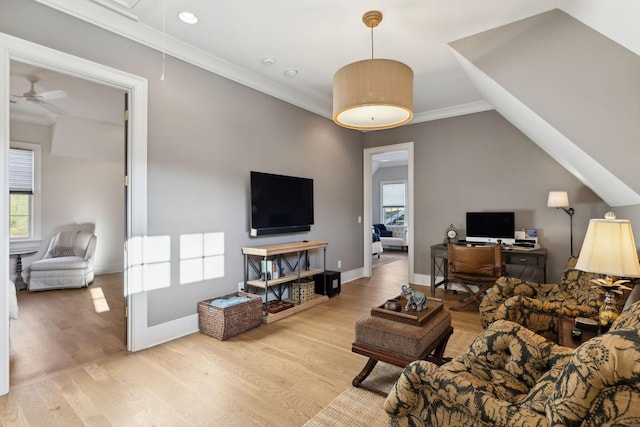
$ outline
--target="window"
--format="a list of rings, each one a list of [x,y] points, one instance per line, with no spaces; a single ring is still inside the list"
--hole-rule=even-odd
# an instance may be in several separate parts
[[[9,214],[10,224],[10,241],[35,240],[39,238],[40,219],[39,210],[39,163],[40,145],[21,143],[12,143],[9,153],[9,172],[10,210]]]
[[[407,185],[406,181],[397,181],[393,182],[381,182],[382,222],[386,225],[406,225],[406,191]]]

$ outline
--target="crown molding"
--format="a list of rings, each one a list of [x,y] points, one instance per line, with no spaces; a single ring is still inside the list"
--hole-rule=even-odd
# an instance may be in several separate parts
[[[333,121],[332,98],[320,95],[303,95],[285,86],[276,83],[203,51],[170,36],[165,36],[159,31],[140,23],[134,13],[126,10],[126,4],[134,6],[137,0],[36,0],[37,2],[131,40],[231,80]],[[494,109],[483,100],[440,109],[416,113],[410,124],[436,120]],[[164,76],[166,80],[171,78],[170,73]],[[158,65],[158,79],[162,73]]]
[[[491,110],[495,109],[490,104],[483,100],[463,104],[424,112],[415,114],[413,120],[409,123],[417,123],[442,119],[485,111]]]
[[[207,53],[170,36],[164,36],[161,32],[122,15],[93,1],[73,2],[66,0],[36,0],[37,2],[146,46],[214,73],[226,78],[327,118],[332,118],[332,106],[330,98],[323,102],[302,96],[288,88],[270,81],[226,61],[218,57]],[[159,66],[158,76],[162,75]],[[169,73],[165,78],[171,78]]]

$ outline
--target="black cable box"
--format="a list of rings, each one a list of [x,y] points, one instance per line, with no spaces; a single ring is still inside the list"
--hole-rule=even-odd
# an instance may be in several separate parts
[[[536,240],[530,240],[516,239],[514,243],[513,242],[513,246],[523,247],[530,248],[535,248],[536,244]]]

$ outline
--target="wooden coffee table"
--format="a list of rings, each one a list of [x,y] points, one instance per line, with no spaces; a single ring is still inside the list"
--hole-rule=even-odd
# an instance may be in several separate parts
[[[356,323],[356,339],[352,346],[352,352],[363,355],[369,358],[364,367],[352,381],[353,386],[363,388],[381,395],[386,396],[386,392],[378,390],[363,383],[375,367],[378,361],[382,361],[403,368],[415,360],[427,360],[439,365],[447,361],[443,356],[446,345],[453,331],[451,324],[451,316],[448,310],[442,310],[441,312],[431,317],[422,325],[412,325],[397,321],[373,316],[365,316]]]

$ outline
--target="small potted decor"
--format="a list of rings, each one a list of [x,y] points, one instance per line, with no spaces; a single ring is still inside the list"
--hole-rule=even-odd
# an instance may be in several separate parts
[[[605,292],[605,297],[604,302],[599,311],[599,319],[602,330],[607,330],[617,318],[619,314],[615,304],[616,294],[621,296],[624,290],[630,290],[632,289],[622,284],[629,282],[631,280],[622,279],[614,282],[611,277],[607,276],[605,279],[592,279],[592,281],[597,287]]]

